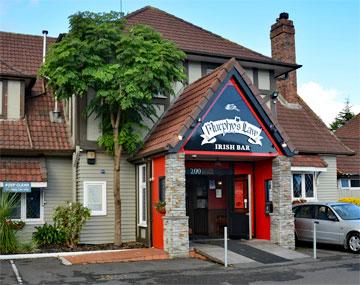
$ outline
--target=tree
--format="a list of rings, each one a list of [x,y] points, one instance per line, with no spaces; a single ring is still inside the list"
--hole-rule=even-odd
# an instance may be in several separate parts
[[[344,107],[338,114],[334,120],[330,125],[330,129],[333,131],[335,131],[336,130],[342,126],[348,121],[353,118],[355,114],[351,111],[351,108],[349,99],[347,98],[345,102],[345,106]]]
[[[87,114],[95,113],[102,118],[102,135],[97,142],[114,156],[114,189],[115,217],[115,231],[114,244],[121,245],[121,239],[120,161],[123,153],[133,153],[137,150],[141,143],[140,135],[135,131],[140,127],[144,127],[141,122],[143,117],[151,117],[156,113],[153,104],[154,95],[159,93],[169,95],[173,94],[173,82],[185,80],[183,62],[185,55],[173,42],[163,39],[160,34],[149,27],[140,25],[128,26],[118,12],[102,13],[80,12],[69,17],[70,25],[69,31],[60,42],[53,44],[50,48],[44,64],[41,68],[39,74],[47,79],[47,84],[57,99],[69,99],[72,95],[79,96],[84,96],[91,87],[97,94],[87,107]]]

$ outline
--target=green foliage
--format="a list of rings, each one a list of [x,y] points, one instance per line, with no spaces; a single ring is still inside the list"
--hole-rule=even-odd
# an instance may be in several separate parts
[[[66,232],[61,229],[49,224],[44,223],[46,224],[43,225],[38,227],[35,227],[36,231],[33,234],[33,241],[39,246],[60,245],[61,245],[65,244],[67,240],[67,236]]]
[[[20,244],[18,248],[17,253],[32,253],[37,251],[37,244],[35,242],[31,241],[32,242],[28,242]]]
[[[90,209],[86,208],[80,203],[73,203],[67,202],[66,205],[57,207],[55,211],[53,219],[55,228],[66,234],[66,245],[72,248],[78,244],[79,240],[79,235],[83,226],[87,220],[90,216]]]
[[[3,254],[15,253],[19,246],[18,240],[17,240],[14,228],[13,229],[12,224],[10,221],[10,217],[11,213],[15,206],[17,202],[17,195],[10,195],[10,193],[4,192],[0,188],[0,253]]]
[[[173,82],[185,80],[183,67],[184,53],[178,49],[173,42],[163,39],[160,34],[149,27],[140,25],[126,26],[121,14],[116,12],[102,13],[80,12],[69,17],[70,21],[70,30],[60,42],[53,44],[49,50],[45,63],[40,70],[40,75],[46,78],[48,86],[53,90],[56,97],[62,99],[70,98],[74,94],[81,97],[88,92],[89,88],[93,89],[96,93],[95,97],[86,108],[89,115],[94,112],[104,120],[102,126],[104,135],[98,142],[110,152],[114,150],[115,133],[113,129],[117,126],[119,135],[118,142],[126,152],[133,153],[138,148],[141,140],[138,134],[138,127],[143,127],[141,123],[143,117],[150,117],[155,115],[155,110],[152,104],[154,96],[159,93],[168,95],[173,94]],[[114,124],[118,118],[119,124]]]
[[[354,117],[354,113],[351,110],[350,102],[348,98],[345,102],[345,105],[342,111],[339,112],[335,119],[330,125],[330,129],[333,131],[337,130],[339,128],[345,124],[348,121]]]
[[[165,213],[166,211],[166,202],[164,201],[159,201],[154,204],[154,208],[160,213]]]

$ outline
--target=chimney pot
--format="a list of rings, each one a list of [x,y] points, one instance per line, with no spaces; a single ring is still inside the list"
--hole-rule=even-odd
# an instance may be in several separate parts
[[[47,35],[48,33],[48,31],[47,30],[43,30],[42,33],[43,34]]]
[[[281,12],[283,13],[280,13],[279,19],[284,19],[288,20],[289,18],[289,14],[285,12]]]

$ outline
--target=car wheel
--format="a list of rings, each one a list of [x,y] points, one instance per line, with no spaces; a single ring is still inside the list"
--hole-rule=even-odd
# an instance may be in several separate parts
[[[360,251],[360,234],[358,233],[351,233],[349,236],[347,245],[348,245],[349,250],[354,253],[359,253]]]

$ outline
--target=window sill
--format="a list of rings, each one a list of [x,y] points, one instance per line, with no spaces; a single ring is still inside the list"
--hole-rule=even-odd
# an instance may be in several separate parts
[[[92,217],[103,216],[107,216],[107,214],[105,213],[91,213],[90,217],[91,216]]]
[[[341,188],[341,190],[346,191],[352,190],[357,191],[359,191],[360,189],[359,187],[348,187],[346,188]]]
[[[143,223],[139,223],[138,226],[138,227],[142,227],[147,228],[147,224]]]
[[[27,225],[40,225],[45,224],[45,221],[41,219],[37,220],[31,220],[27,219],[29,220],[17,219],[11,219],[11,221],[18,222],[20,222],[21,221],[25,223],[25,227]]]

